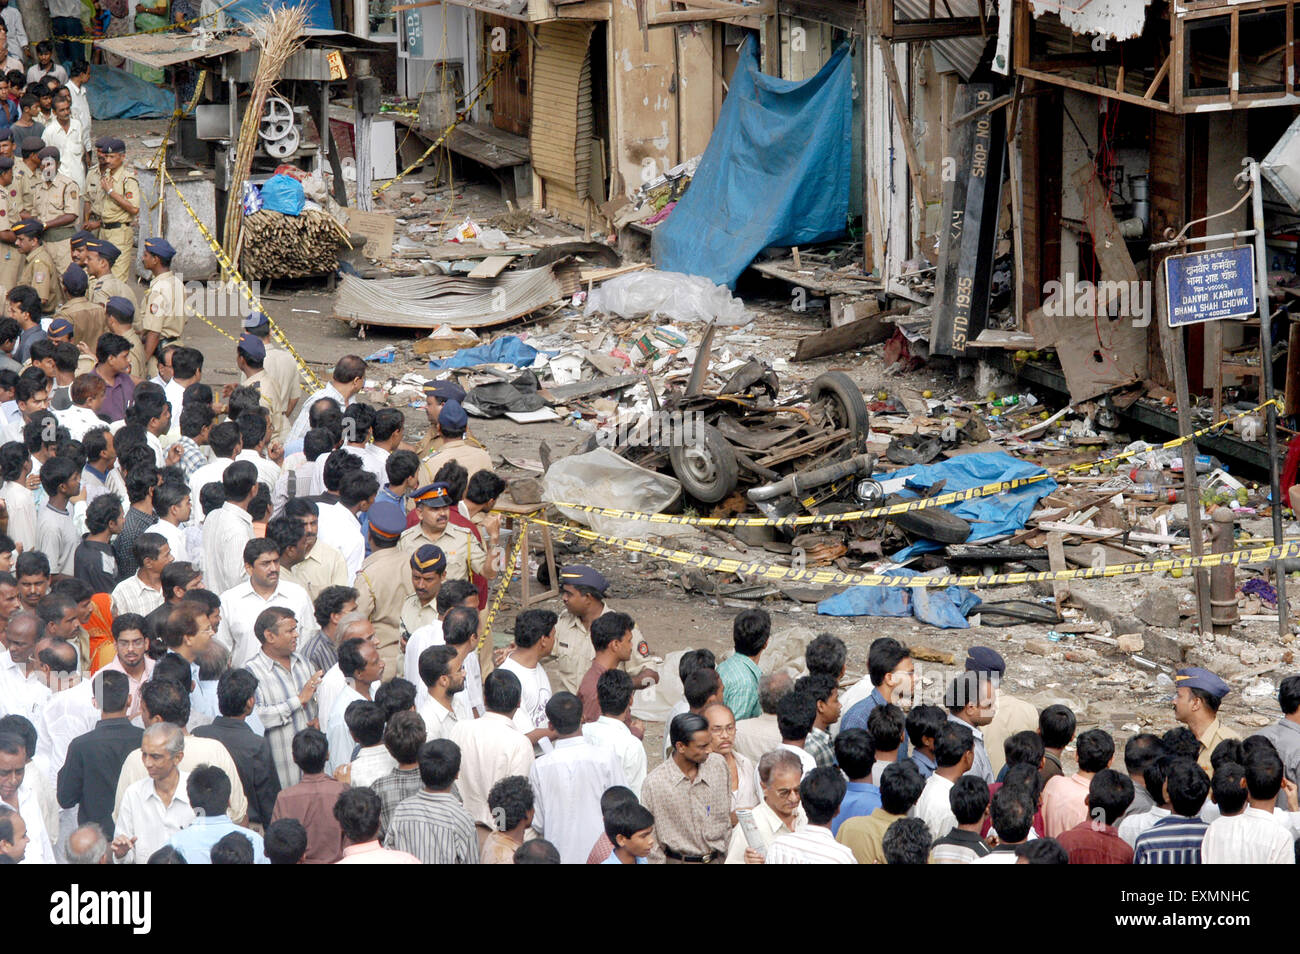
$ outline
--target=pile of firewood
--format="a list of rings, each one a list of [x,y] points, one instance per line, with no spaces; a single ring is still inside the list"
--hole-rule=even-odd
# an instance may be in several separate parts
[[[347,241],[347,234],[332,216],[320,210],[308,209],[296,217],[264,210],[245,216],[243,228],[244,232],[239,268],[247,279],[294,278],[317,276],[335,271],[338,266],[338,247]]]

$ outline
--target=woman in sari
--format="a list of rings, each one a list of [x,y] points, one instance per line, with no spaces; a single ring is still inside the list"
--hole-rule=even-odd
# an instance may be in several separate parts
[[[111,595],[106,593],[97,593],[92,597],[93,611],[89,620],[83,624],[89,636],[90,671],[92,675],[116,657],[116,650],[111,630],[113,618],[111,610]]]

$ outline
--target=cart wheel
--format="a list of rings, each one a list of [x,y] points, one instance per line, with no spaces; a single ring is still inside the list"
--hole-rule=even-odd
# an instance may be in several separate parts
[[[818,376],[811,385],[809,395],[812,402],[828,398],[828,407],[836,427],[850,430],[855,437],[865,437],[869,430],[869,413],[860,390],[844,372],[832,371]]]
[[[669,448],[669,457],[673,472],[689,495],[704,503],[717,503],[735,491],[738,480],[738,462],[733,448],[723,435],[714,426],[705,424],[700,427],[697,440],[685,446],[673,446]]]

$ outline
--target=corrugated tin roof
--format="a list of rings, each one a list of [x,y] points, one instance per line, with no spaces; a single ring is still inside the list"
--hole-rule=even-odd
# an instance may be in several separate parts
[[[968,80],[978,64],[987,42],[985,38],[977,35],[931,41],[936,67],[940,72],[956,71],[963,80]],[[928,19],[930,15],[930,0],[894,0],[895,20]],[[945,18],[950,8],[952,17],[979,17],[979,5],[977,0],[948,0],[941,7]]]

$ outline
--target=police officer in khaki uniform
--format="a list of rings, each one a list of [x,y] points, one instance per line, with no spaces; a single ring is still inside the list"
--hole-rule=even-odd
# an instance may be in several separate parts
[[[131,301],[121,296],[113,296],[104,306],[107,318],[107,330],[126,339],[130,346],[129,361],[129,374],[138,381],[144,379],[144,369],[145,365],[143,341],[134,328],[135,308]]]
[[[25,263],[25,257],[15,244],[15,238],[11,226],[19,220],[18,189],[14,182],[14,159],[10,156],[0,156],[0,286],[5,293],[17,285]]]
[[[87,249],[87,242],[96,237],[91,233],[83,228],[75,232],[70,239],[70,251],[73,263],[79,266],[84,270],[86,266],[88,254]]]
[[[256,311],[243,318],[243,327],[246,332],[257,337],[261,340],[265,350],[263,365],[264,376],[261,387],[269,397],[269,405],[282,409],[282,415],[274,416],[270,422],[271,441],[277,442],[283,441],[289,430],[295,413],[303,396],[302,381],[297,362],[291,354],[272,340],[270,319],[262,311]]]
[[[451,503],[447,486],[442,483],[430,483],[417,490],[412,496],[421,522],[402,532],[400,544],[408,556],[418,551],[420,547],[430,543],[444,552],[447,563],[444,579],[470,579],[471,571],[489,577],[495,575],[494,569],[488,565],[488,554],[468,530],[450,523],[449,516]]]
[[[136,297],[130,285],[113,272],[116,263],[120,260],[121,252],[115,244],[103,238],[92,238],[86,242],[86,270],[90,278],[88,297],[90,301],[105,305],[110,298],[121,297],[131,302],[134,310]]]
[[[458,400],[447,400],[438,413],[438,429],[444,441],[441,449],[422,460],[419,476],[422,483],[432,482],[441,467],[450,461],[455,461],[465,468],[469,477],[481,470],[490,470],[492,466],[490,455],[483,448],[472,445],[465,438],[469,418]]]
[[[401,609],[407,597],[413,593],[408,553],[398,545],[405,529],[406,515],[400,507],[386,500],[373,505],[368,512],[371,553],[362,564],[354,583],[357,590],[357,611],[368,617],[373,624],[380,655],[385,663],[385,672],[391,676],[401,675],[403,659],[400,619]]]
[[[52,259],[41,241],[45,228],[39,220],[32,218],[25,218],[12,228],[18,249],[24,253],[26,261],[18,283],[29,285],[35,289],[40,297],[43,313],[52,313],[62,301],[62,287]]]
[[[426,382],[422,388],[426,400],[425,411],[429,426],[416,451],[421,459],[431,455],[442,449],[444,441],[437,427],[438,416],[444,403],[450,400],[463,402],[466,395],[466,391],[452,380],[436,380]]]
[[[446,558],[440,548],[427,544],[420,547],[410,558],[411,580],[414,592],[403,603],[400,614],[400,632],[403,649],[411,633],[438,620],[436,601],[446,570]]]
[[[104,306],[90,302],[86,297],[88,289],[88,279],[84,270],[78,265],[73,264],[62,275],[64,299],[54,314],[55,318],[64,318],[71,322],[73,329],[72,341],[85,346],[79,359],[78,374],[93,371],[95,364],[95,349],[101,335],[107,330],[107,319]]]
[[[576,693],[581,682],[591,667],[595,654],[590,635],[591,623],[605,613],[618,611],[605,602],[608,581],[594,568],[583,565],[568,565],[559,571],[560,594],[566,608],[559,616],[555,628],[556,638],[552,654],[542,660],[555,689]],[[639,687],[657,681],[657,673],[649,667],[651,652],[638,627],[633,629],[633,655],[620,666],[632,675]]]
[[[14,168],[14,184],[17,190],[18,209],[22,217],[28,217],[32,211],[32,201],[31,190],[38,178],[40,162],[39,153],[46,145],[40,137],[30,136],[21,141],[21,157],[16,160]]]
[[[1222,699],[1232,690],[1229,684],[1212,672],[1199,666],[1176,670],[1174,679],[1176,690],[1173,703],[1175,717],[1192,731],[1200,744],[1197,762],[1207,773],[1212,772],[1211,755],[1220,742],[1229,739],[1239,739],[1239,734],[1221,724],[1218,714]]]
[[[100,154],[101,174],[97,182],[92,181],[89,197],[91,212],[87,220],[87,228],[98,232],[100,237],[109,240],[120,250],[133,250],[135,237],[133,224],[138,214],[141,191],[137,176],[125,163],[125,143],[117,138],[105,137],[96,144]],[[112,271],[115,277],[124,282],[129,278],[131,254],[127,254],[114,261]]]
[[[34,217],[43,222],[45,228],[43,242],[55,265],[57,274],[61,276],[72,262],[70,246],[71,236],[76,232],[81,206],[80,189],[74,180],[59,172],[60,152],[56,146],[47,146],[38,153],[40,160],[40,177],[32,187],[31,210]]]
[[[147,238],[143,244],[143,265],[152,275],[147,293],[140,328],[142,332],[147,365],[146,372],[151,377],[158,373],[158,356],[165,347],[176,343],[184,331],[186,316],[184,287],[180,279],[170,268],[176,251],[164,238]]]
[[[264,365],[267,354],[261,339],[248,332],[243,332],[237,342],[236,357],[236,365],[242,376],[242,384],[255,388],[259,391],[261,404],[268,410],[268,442],[275,442],[273,423],[284,420],[283,408],[279,402],[279,392],[266,375]]]

